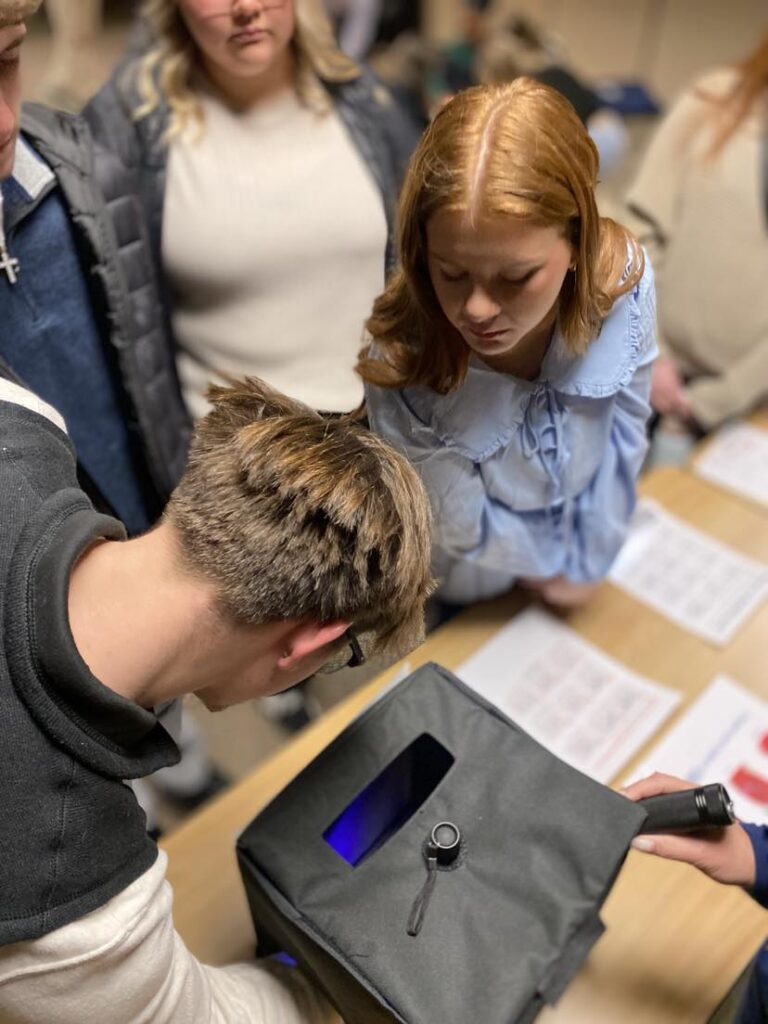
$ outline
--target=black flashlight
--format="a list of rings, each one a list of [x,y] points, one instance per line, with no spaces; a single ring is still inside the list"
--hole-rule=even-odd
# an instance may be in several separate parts
[[[649,815],[640,830],[639,834],[689,832],[732,825],[736,820],[731,799],[725,787],[718,783],[687,790],[648,797],[637,802]]]

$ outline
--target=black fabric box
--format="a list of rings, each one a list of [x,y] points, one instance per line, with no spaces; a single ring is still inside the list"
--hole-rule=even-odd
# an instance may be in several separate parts
[[[441,666],[429,663],[377,700],[301,773],[245,830],[238,841],[239,862],[259,940],[259,956],[280,950],[294,957],[330,998],[347,1024],[516,1024],[533,1020],[543,1005],[556,1001],[603,930],[598,911],[646,814],[642,809],[566,765]],[[428,841],[433,828],[446,821],[462,833],[458,859],[441,865]],[[424,917],[417,935],[413,931],[420,898]],[[450,846],[451,831],[443,827],[437,838]]]

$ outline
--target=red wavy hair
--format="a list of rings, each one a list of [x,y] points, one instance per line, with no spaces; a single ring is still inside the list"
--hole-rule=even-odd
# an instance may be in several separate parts
[[[709,156],[716,157],[752,110],[761,97],[765,97],[768,90],[768,31],[755,50],[736,66],[739,73],[739,77],[732,90],[724,97],[719,100],[722,107],[723,117],[720,129],[716,132]]]
[[[477,215],[522,218],[544,226],[557,226],[575,248],[576,268],[566,276],[560,298],[559,322],[566,344],[575,353],[585,352],[617,298],[634,287],[644,272],[643,251],[628,230],[598,213],[594,193],[598,170],[598,151],[570,103],[556,91],[525,76],[503,85],[473,87],[457,95],[442,109],[424,135],[412,159],[399,201],[399,244],[400,266],[375,304],[366,326],[374,345],[364,348],[356,368],[364,380],[380,386],[396,388],[422,383],[443,394],[457,388],[465,376],[469,358],[468,347],[443,314],[434,291],[427,266],[426,225],[433,214],[443,209]]]

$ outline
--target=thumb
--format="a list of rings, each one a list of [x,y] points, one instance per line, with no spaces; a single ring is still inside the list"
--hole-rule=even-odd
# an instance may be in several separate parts
[[[634,849],[691,865],[717,882],[742,885],[750,884],[749,864],[752,845],[744,832],[743,838],[749,850],[740,851],[734,842],[742,837],[731,834],[730,828],[718,828],[709,833],[705,840],[690,836],[638,836],[631,842]]]

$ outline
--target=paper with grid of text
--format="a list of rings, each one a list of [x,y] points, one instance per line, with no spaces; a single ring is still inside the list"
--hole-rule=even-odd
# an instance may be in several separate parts
[[[747,498],[768,508],[768,432],[747,424],[737,424],[719,431],[693,463],[694,472],[702,478],[736,494]]]
[[[626,541],[611,569],[608,579],[683,628],[721,647],[729,642],[744,623],[768,597],[768,566],[742,554],[670,514],[654,501],[645,499],[639,503]]]
[[[697,785],[720,782],[726,786],[733,801],[737,816],[746,821],[768,824],[768,703],[726,676],[722,675],[716,677],[702,694],[680,718],[632,775],[631,782],[657,771],[683,778]]]
[[[527,609],[514,618],[455,671],[459,678],[500,709],[549,750],[579,770],[601,782],[608,783],[654,733],[680,701],[678,693],[635,674],[579,636],[552,615],[538,608]]]

